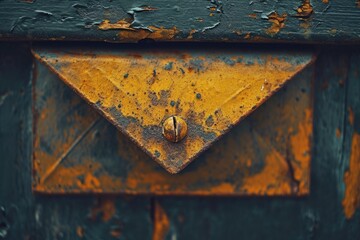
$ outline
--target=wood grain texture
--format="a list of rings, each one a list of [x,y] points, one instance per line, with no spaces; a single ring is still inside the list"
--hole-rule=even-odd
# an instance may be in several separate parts
[[[287,1],[283,0],[275,1],[266,0],[258,1],[239,1],[235,0],[221,1],[217,0],[183,1],[169,1],[161,0],[149,1],[145,0],[127,1],[87,1],[83,0],[71,1],[42,0],[32,1],[24,1],[2,0],[0,4],[0,39],[43,40],[76,40],[122,42],[134,42],[145,39],[152,39],[162,41],[230,41],[263,42],[342,42],[358,42],[360,37],[360,8],[357,0],[344,0],[340,1],[328,0],[319,1],[307,0]]]
[[[32,124],[31,95],[32,61],[29,46],[17,43],[0,43],[0,50],[0,239],[135,239],[150,238],[152,230],[149,198],[138,198],[101,196],[62,197],[34,195],[31,190],[31,166]]]

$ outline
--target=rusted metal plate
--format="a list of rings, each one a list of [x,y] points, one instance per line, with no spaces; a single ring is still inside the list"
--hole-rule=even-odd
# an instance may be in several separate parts
[[[48,48],[34,50],[35,57],[44,63],[72,88],[120,130],[127,135],[170,173],[176,173],[181,170],[216,140],[265,101],[287,81],[311,62],[313,55],[308,52],[263,52],[219,49],[211,52],[207,49],[186,51],[182,49],[174,50],[151,50],[147,49],[129,50],[122,49],[114,50],[93,51],[88,49],[57,49]],[[162,134],[162,127],[165,120],[174,115],[184,119],[188,129],[186,137],[181,141],[176,143],[166,140]]]
[[[37,63],[35,68],[34,93],[34,111],[35,115],[34,126],[34,168],[33,190],[37,192],[54,194],[77,193],[111,193],[173,195],[265,195],[269,196],[292,195],[296,196],[309,194],[310,158],[312,127],[312,110],[311,81],[313,74],[313,68],[309,66],[296,76],[282,89],[227,134],[179,174],[171,175],[165,171],[127,137],[101,116],[43,65]]]

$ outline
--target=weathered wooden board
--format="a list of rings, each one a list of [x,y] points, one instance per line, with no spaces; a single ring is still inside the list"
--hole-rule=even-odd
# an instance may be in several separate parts
[[[147,39],[166,41],[210,41],[293,42],[359,42],[360,36],[360,5],[358,0],[299,0],[295,1],[277,0],[249,0],[245,1],[233,0],[224,1],[214,0],[204,0],[194,1],[190,0],[178,1],[161,0],[111,1],[104,0],[98,1],[88,1],[82,0],[72,1],[38,0],[23,1],[3,0],[0,4],[0,39],[43,40],[76,40],[122,42],[132,42]]]

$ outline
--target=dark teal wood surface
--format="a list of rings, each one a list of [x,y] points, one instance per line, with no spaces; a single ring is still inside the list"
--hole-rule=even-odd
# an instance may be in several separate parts
[[[0,39],[43,40],[76,40],[99,41],[122,42],[135,41],[147,38],[157,38],[151,34],[153,27],[168,29],[157,40],[171,40],[192,41],[197,40],[210,41],[293,42],[347,42],[358,43],[360,38],[360,3],[355,0],[343,0],[339,1],[331,0],[301,0],[293,1],[279,0],[275,1],[265,0],[248,0],[244,1],[234,0],[221,1],[217,0],[191,0],[175,1],[163,0],[109,1],[105,0],[95,1],[75,0],[77,1],[31,0],[25,1],[4,0],[0,2]],[[105,19],[113,24],[123,20],[124,25],[115,25],[104,27]],[[129,35],[134,36],[141,30],[144,34],[131,40]]]
[[[32,127],[31,92],[32,64],[29,45],[20,43],[0,43],[0,239],[152,239],[154,225],[158,224],[155,220],[154,205],[161,206],[167,219],[164,229],[165,239],[336,239],[360,239],[360,212],[359,207],[348,220],[342,204],[346,188],[343,175],[348,171],[353,133],[360,133],[360,79],[359,75],[360,57],[359,49],[348,48],[321,48],[319,57],[315,64],[314,87],[315,108],[314,117],[314,144],[312,164],[311,192],[309,196],[300,198],[264,198],[180,197],[163,197],[159,198],[143,197],[86,195],[82,196],[55,196],[34,195],[31,191],[31,153]],[[354,115],[354,123],[349,125],[349,121]],[[354,112],[350,114],[349,108]]]

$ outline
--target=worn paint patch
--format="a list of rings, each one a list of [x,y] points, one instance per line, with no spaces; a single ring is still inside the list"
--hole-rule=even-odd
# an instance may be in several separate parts
[[[291,192],[291,183],[280,178],[287,178],[286,174],[283,174],[288,172],[288,166],[285,159],[282,155],[275,151],[266,156],[265,164],[266,163],[264,170],[257,174],[246,179],[243,186],[245,191],[250,192],[256,192],[260,194],[277,195],[281,192]]]
[[[303,53],[267,53],[233,52],[225,51],[211,53],[199,51],[188,52],[171,50],[170,52],[145,50],[141,52],[124,51],[116,52],[99,52],[91,53],[86,50],[62,53],[47,51],[39,51],[34,55],[46,64],[68,84],[106,117],[111,122],[136,142],[143,149],[167,170],[172,173],[177,173],[192,161],[198,154],[206,149],[218,138],[259,106],[293,76],[311,62],[311,54]],[[175,144],[167,141],[162,135],[162,122],[174,114],[185,120],[188,126],[188,135],[180,142]],[[211,116],[213,121],[208,122]]]
[[[79,238],[83,238],[85,234],[85,231],[83,227],[81,226],[77,226],[76,229],[76,233]]]
[[[345,188],[345,194],[342,203],[344,209],[344,213],[347,219],[352,218],[357,208],[360,208],[360,134],[354,133],[352,137],[349,168],[347,172],[346,172],[344,176]]]
[[[169,232],[170,228],[170,221],[164,209],[157,200],[156,202],[155,200],[153,208],[153,215],[154,213],[153,220],[153,235],[152,240],[164,240]]]
[[[300,181],[305,178],[309,174],[311,155],[311,144],[310,146],[312,131],[313,131],[312,126],[313,128],[312,119],[312,112],[309,108],[304,111],[305,117],[303,121],[299,123],[296,134],[290,137],[291,151],[295,158],[295,161],[291,163],[293,173],[293,177],[298,184],[298,191],[301,192],[307,193],[310,185],[309,181]]]

